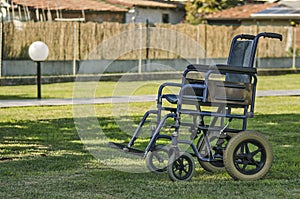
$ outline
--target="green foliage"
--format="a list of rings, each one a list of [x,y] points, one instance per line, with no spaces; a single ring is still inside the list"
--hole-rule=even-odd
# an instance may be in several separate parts
[[[240,0],[194,0],[186,3],[186,20],[188,23],[195,24],[199,24],[205,15],[221,10],[236,6],[237,5],[243,2]]]

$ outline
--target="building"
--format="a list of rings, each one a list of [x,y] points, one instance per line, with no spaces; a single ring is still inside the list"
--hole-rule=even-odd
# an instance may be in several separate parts
[[[101,22],[105,21],[116,22],[125,22],[125,14],[128,10],[126,8],[122,8],[103,1],[85,0],[50,0],[52,1],[44,0],[11,0],[11,5],[10,9],[7,9],[7,19],[10,19],[22,21],[27,21],[31,20],[38,21],[50,21],[61,20],[84,21]]]
[[[106,0],[115,5],[119,5],[128,8],[128,12],[126,14],[126,23],[134,22],[141,23],[145,23],[147,20],[151,23],[169,23],[174,24],[182,22],[184,19],[185,14],[184,3],[177,1],[166,1],[160,0],[162,1],[154,0],[151,1],[147,0]]]
[[[251,4],[247,4],[219,11],[205,16],[205,21],[206,19],[207,24],[214,25],[251,25],[259,23],[269,23],[269,19],[265,19],[261,20],[258,18],[251,18],[252,14],[258,13],[269,8],[271,8],[278,5],[277,3],[255,3]]]
[[[1,12],[2,20],[7,21],[17,20],[20,21],[83,21],[88,22],[88,21],[101,23],[102,22],[117,22],[121,23],[138,22],[145,23],[147,20],[152,23],[173,23],[173,24],[181,22],[184,18],[185,13],[184,8],[184,4],[178,2],[158,0],[79,0],[8,0],[1,0]]]
[[[213,13],[206,16],[205,19],[208,24],[217,25],[276,25],[274,26],[283,25],[289,25],[292,23],[300,24],[300,1],[285,0],[272,3],[255,3],[243,5]]]
[[[258,21],[267,22],[268,22],[274,25],[284,25],[299,24],[300,22],[300,1],[296,0],[284,0],[282,1],[281,1],[277,4],[271,7],[269,7],[261,11],[254,13],[252,13],[250,17],[254,20]]]

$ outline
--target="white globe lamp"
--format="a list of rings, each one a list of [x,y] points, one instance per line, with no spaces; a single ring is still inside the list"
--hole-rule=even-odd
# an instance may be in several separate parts
[[[49,50],[47,45],[44,42],[40,41],[36,41],[31,44],[29,48],[29,54],[30,58],[34,61],[45,61],[47,58],[49,54]]]
[[[30,58],[37,63],[37,98],[40,99],[41,99],[41,62],[45,61],[47,59],[49,52],[48,46],[43,42],[41,41],[36,41],[31,44],[28,51]]]

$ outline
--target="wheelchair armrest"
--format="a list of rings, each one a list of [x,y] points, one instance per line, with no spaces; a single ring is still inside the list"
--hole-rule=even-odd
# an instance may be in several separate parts
[[[210,65],[196,64],[191,64],[187,66],[187,69],[192,70],[209,70]]]
[[[232,66],[224,64],[210,65],[195,64],[191,64],[187,66],[187,69],[192,70],[208,71],[209,70],[217,70],[221,72],[219,73],[231,73],[246,74],[253,75],[257,73],[257,69],[256,68],[242,67]]]
[[[219,71],[221,73],[227,73],[244,74],[253,75],[257,73],[257,69],[255,68],[244,67],[240,67],[225,65],[217,65],[215,66],[210,66],[209,68],[210,70]]]
[[[158,94],[157,101],[158,104],[162,104],[163,93],[163,89],[167,86],[176,87],[181,87],[182,85],[182,84],[170,82],[166,82],[162,84],[161,84],[158,90]]]

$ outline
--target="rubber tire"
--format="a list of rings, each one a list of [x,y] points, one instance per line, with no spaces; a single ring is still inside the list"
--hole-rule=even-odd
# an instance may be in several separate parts
[[[272,148],[270,144],[266,138],[260,133],[256,132],[245,131],[239,133],[235,136],[230,139],[225,151],[224,150],[223,160],[225,168],[228,173],[233,179],[238,180],[246,181],[257,180],[263,178],[268,172],[272,165],[273,159],[273,153]],[[255,142],[260,145],[263,150],[264,154],[260,152],[256,153],[258,154],[261,153],[261,157],[265,155],[262,166],[261,165],[258,171],[254,171],[254,173],[246,174],[240,171],[237,167],[235,163],[236,163],[234,159],[235,153],[239,151],[238,148],[241,144],[245,142],[249,142],[250,141]],[[247,148],[249,149],[249,145]]]
[[[212,173],[220,173],[226,171],[226,170],[223,163],[222,163],[218,161],[214,163],[210,162],[203,161],[199,161],[200,166],[205,170]]]
[[[195,163],[192,155],[188,153],[184,152],[180,152],[180,156],[176,158],[176,152],[174,151],[172,152],[171,152],[167,169],[169,176],[169,178],[173,181],[188,181],[193,177],[195,169]],[[175,167],[181,167],[180,169],[182,172],[182,166],[187,167],[186,174],[185,176],[180,176],[177,174],[178,168]],[[184,161],[184,165],[180,164],[183,162],[181,161]]]
[[[148,169],[152,172],[157,173],[163,173],[167,171],[168,161],[169,157],[169,147],[168,147],[164,145],[157,145],[155,151],[149,151],[146,157],[146,165]],[[164,168],[160,167],[157,167],[154,163],[153,157],[154,158],[156,158],[157,152],[157,151],[164,152],[167,158],[168,159],[162,161],[166,162],[166,164]]]
[[[225,167],[224,166],[223,161],[219,160],[221,161],[216,162],[212,162],[200,161],[200,160],[198,161],[202,168],[207,171],[210,172],[214,173],[223,172],[225,171]],[[199,142],[203,142],[204,140],[203,136],[202,137],[201,135],[200,140],[203,140]],[[200,146],[198,148],[199,153],[201,154],[201,152],[199,151],[202,144],[200,144]]]

